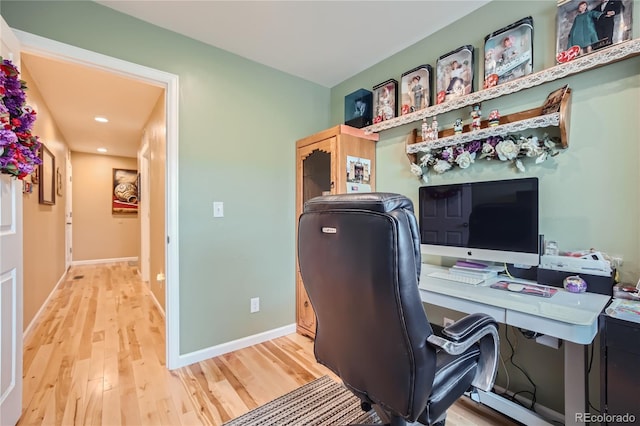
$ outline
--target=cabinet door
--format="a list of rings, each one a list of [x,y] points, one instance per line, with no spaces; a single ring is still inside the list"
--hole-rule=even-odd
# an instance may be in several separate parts
[[[335,192],[335,149],[336,137],[331,138],[297,149],[297,175],[296,220],[303,211],[304,202],[314,197]],[[297,267],[296,280],[296,309],[297,329],[299,333],[313,337],[315,336],[316,318],[306,291],[298,268]]]
[[[335,189],[335,151],[336,137],[330,138],[298,149],[297,160],[297,217],[302,213],[304,202],[314,197],[334,193]]]

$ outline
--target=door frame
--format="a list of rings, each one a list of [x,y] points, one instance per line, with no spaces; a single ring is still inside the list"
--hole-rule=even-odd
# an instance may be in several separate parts
[[[167,243],[165,266],[166,275],[165,298],[165,317],[166,339],[165,343],[166,363],[168,369],[181,368],[179,341],[180,343],[179,305],[179,260],[178,181],[178,134],[179,118],[178,114],[179,98],[179,79],[178,75],[126,61],[22,31],[14,30],[16,36],[20,42],[23,52],[33,54],[52,59],[70,62],[106,71],[148,83],[165,89],[166,108],[166,167],[165,171],[166,187],[165,216],[166,220],[165,237]]]
[[[140,227],[141,235],[140,258],[138,263],[140,267],[140,272],[142,280],[150,287],[150,220],[149,215],[150,211],[149,204],[150,195],[149,172],[149,144],[145,134],[142,147],[138,153],[138,161],[140,177],[139,187],[138,189],[140,194],[139,203]]]
[[[72,175],[71,152],[67,147],[66,152],[66,172],[64,189],[65,193],[65,270],[67,272],[73,260],[72,245],[73,240],[72,236]]]

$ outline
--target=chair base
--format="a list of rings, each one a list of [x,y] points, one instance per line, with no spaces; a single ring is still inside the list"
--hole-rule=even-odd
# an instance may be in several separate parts
[[[381,421],[383,426],[425,426],[419,422],[409,422],[401,417],[389,415],[386,411],[382,410],[379,406],[375,405],[373,407]],[[443,419],[428,426],[445,426],[446,418],[446,414]],[[352,426],[380,426],[380,423],[375,425],[349,425]],[[368,411],[366,405],[363,405],[363,410]]]

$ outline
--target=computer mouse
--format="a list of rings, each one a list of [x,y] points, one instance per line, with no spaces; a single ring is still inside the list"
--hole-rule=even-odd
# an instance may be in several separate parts
[[[521,292],[524,288],[525,286],[521,284],[513,283],[509,283],[507,287],[508,290],[510,291],[517,292]]]

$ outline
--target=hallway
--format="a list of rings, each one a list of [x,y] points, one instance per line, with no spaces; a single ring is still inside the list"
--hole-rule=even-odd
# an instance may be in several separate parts
[[[72,267],[43,310],[33,330],[25,340],[24,353],[23,414],[18,425],[191,425],[219,425],[323,375],[335,376],[314,361],[312,340],[297,334],[293,334],[171,371],[165,368],[165,328],[164,319],[150,295],[148,288],[140,279],[135,264],[119,263]],[[513,424],[490,410],[462,398],[449,411],[447,424],[451,426]]]

